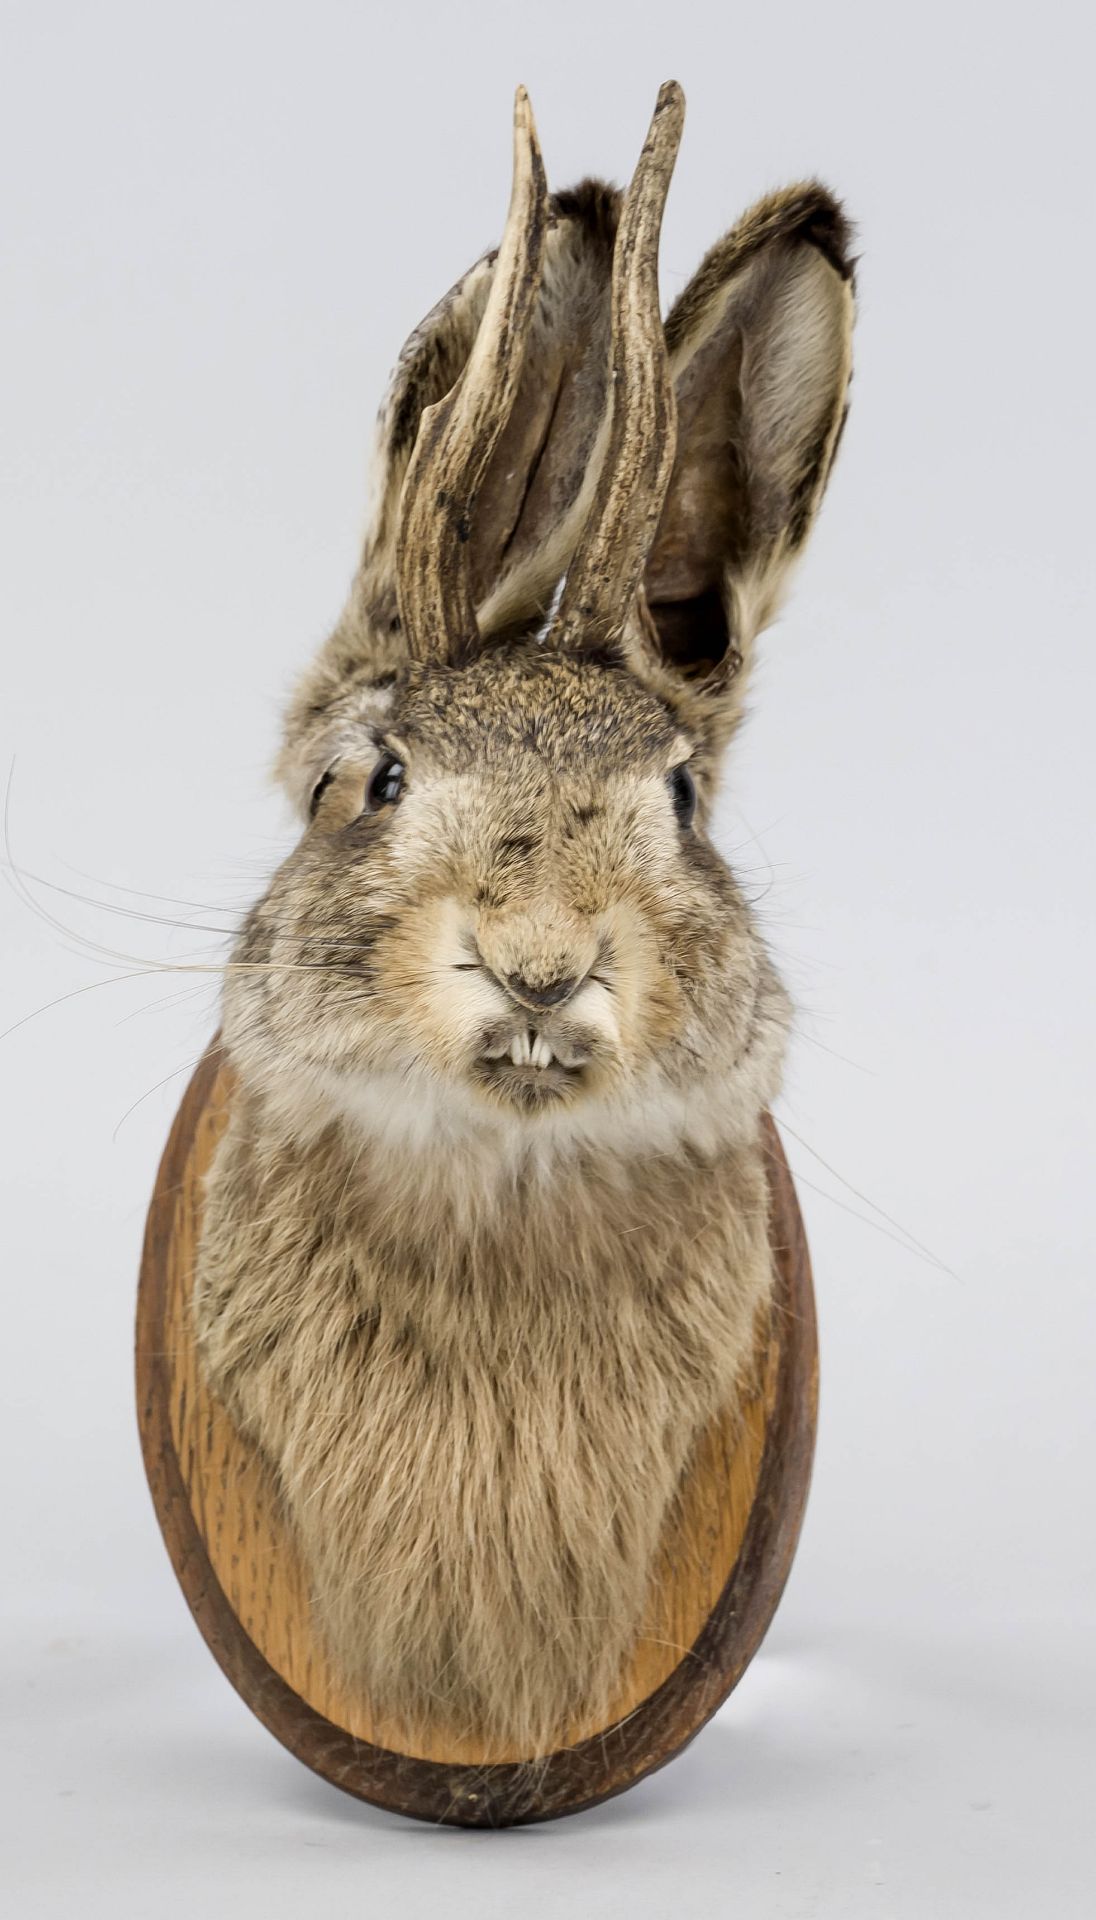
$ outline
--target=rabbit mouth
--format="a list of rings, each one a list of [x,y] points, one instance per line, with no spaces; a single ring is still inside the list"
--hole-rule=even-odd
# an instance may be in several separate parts
[[[476,1076],[481,1084],[512,1099],[516,1104],[531,1109],[544,1102],[565,1098],[580,1087],[592,1057],[592,1048],[571,1036],[547,1034],[535,1027],[523,1026],[489,1034],[476,1061]]]

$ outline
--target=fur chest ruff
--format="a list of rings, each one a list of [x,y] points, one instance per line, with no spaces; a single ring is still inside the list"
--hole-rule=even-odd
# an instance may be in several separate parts
[[[764,1163],[760,1143],[708,1164],[686,1155],[584,1170],[514,1188],[474,1214],[371,1176],[335,1134],[302,1152],[264,1146],[252,1112],[241,1102],[218,1151],[210,1177],[194,1313],[208,1380],[273,1471],[312,1584],[317,1623],[344,1680],[411,1733],[428,1720],[464,1737],[472,1728],[529,1755],[552,1750],[572,1717],[606,1702],[636,1641],[659,1548],[696,1440],[713,1417],[742,1394],[770,1284]]]

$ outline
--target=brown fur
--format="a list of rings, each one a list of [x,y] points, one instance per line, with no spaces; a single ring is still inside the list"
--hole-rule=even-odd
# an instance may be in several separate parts
[[[578,537],[601,447],[615,195],[592,184],[555,200],[518,396],[478,495],[473,573],[486,645],[458,664],[411,658],[395,612],[399,499],[419,415],[458,375],[483,311],[491,261],[477,267],[412,338],[382,423],[379,507],[347,612],[291,709],[281,770],[310,824],[251,916],[227,978],[224,1033],[241,1089],[210,1179],[195,1312],[208,1377],[272,1465],[314,1584],[318,1618],[345,1676],[404,1725],[480,1731],[533,1757],[551,1750],[571,1716],[603,1707],[638,1632],[656,1549],[699,1432],[741,1393],[770,1282],[759,1117],[778,1087],[788,1007],[738,886],[706,835],[719,750],[740,712],[740,662],[817,505],[844,404],[848,365],[847,249],[837,210],[819,188],[768,202],[711,255],[667,323],[681,424],[676,463],[646,581],[618,635],[598,651],[554,645],[545,605]],[[362,800],[383,754],[406,769],[400,802],[372,811]],[[686,760],[701,792],[695,826],[674,810]]]
[[[570,1716],[602,1712],[640,1624],[651,1563],[697,1429],[738,1393],[768,1281],[764,1180],[758,1155],[713,1161],[698,1153],[649,1158],[641,1186],[634,1167],[609,1150],[568,1172],[565,1205],[556,1179],[517,1171],[468,1218],[467,1200],[372,1162],[343,1131],[302,1155],[290,1145],[255,1153],[253,1141],[267,1132],[263,1109],[242,1106],[218,1166],[215,1206],[206,1240],[203,1320],[206,1360],[237,1417],[277,1463],[327,1634],[348,1679],[412,1735],[425,1724],[512,1742],[531,1757],[552,1750]]]

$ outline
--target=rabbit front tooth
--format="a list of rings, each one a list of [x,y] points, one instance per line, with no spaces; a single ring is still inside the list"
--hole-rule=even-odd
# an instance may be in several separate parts
[[[515,1066],[529,1065],[531,1058],[531,1037],[527,1030],[515,1035],[511,1044],[510,1053],[511,1060]]]
[[[534,1042],[531,1055],[532,1063],[537,1068],[546,1068],[552,1065],[554,1056],[550,1047],[543,1037],[538,1036]]]

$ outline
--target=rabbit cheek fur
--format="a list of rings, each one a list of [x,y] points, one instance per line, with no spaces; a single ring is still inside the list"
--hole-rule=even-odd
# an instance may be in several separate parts
[[[408,757],[408,793],[389,813],[361,814],[371,732],[322,795],[315,824],[250,919],[225,996],[225,1039],[241,1088],[210,1178],[196,1311],[208,1377],[275,1468],[314,1586],[318,1615],[342,1673],[401,1725],[476,1729],[531,1756],[552,1749],[570,1720],[604,1706],[638,1633],[661,1535],[697,1434],[742,1391],[769,1288],[766,1191],[757,1120],[777,1083],[787,1007],[732,878],[701,830],[678,824],[665,773],[684,741],[678,719],[625,669],[510,649],[458,673],[416,672],[391,693],[383,720]],[[492,1056],[526,1021],[475,952],[527,978],[598,974],[538,1024],[567,1059],[558,1084]]]
[[[771,1286],[761,1115],[778,1088],[788,1007],[737,883],[706,834],[719,758],[738,721],[752,648],[813,521],[841,431],[850,367],[852,268],[841,207],[813,182],[767,198],[714,248],[662,327],[652,249],[682,107],[667,86],[627,197],[592,182],[548,202],[525,97],[519,95],[514,195],[503,246],[465,276],[408,341],[380,427],[377,506],[345,613],[291,706],[280,770],[307,827],[246,924],[226,978],[223,1031],[237,1089],[209,1179],[195,1298],[196,1332],[208,1379],[276,1475],[337,1669],[391,1724],[475,1736],[532,1759],[605,1713],[641,1628],[660,1545],[698,1435],[743,1396]]]

